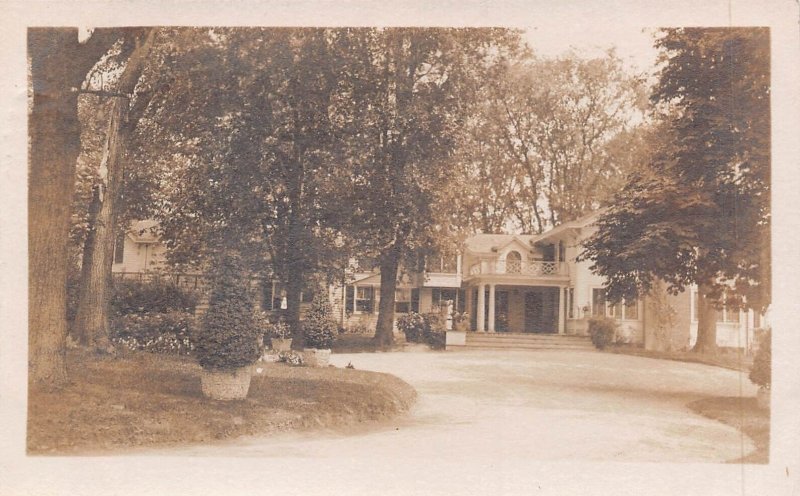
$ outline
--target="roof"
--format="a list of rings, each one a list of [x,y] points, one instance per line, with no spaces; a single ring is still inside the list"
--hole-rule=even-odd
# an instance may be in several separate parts
[[[549,239],[559,239],[571,231],[585,227],[592,224],[606,209],[601,209],[590,213],[578,219],[561,224],[539,235],[521,234],[477,234],[472,236],[465,241],[465,245],[468,250],[474,253],[489,253],[495,251],[500,251],[515,240],[526,246],[542,242]]]
[[[155,220],[149,219],[147,220],[141,220],[132,222],[127,232],[134,242],[141,243],[156,243],[160,241],[157,233],[158,227],[158,222]]]

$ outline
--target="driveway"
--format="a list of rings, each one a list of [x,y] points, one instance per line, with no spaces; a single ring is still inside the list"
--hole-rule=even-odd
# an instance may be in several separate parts
[[[169,454],[322,458],[381,458],[419,462],[457,457],[493,462],[502,460],[587,461],[722,462],[735,459],[753,450],[752,442],[733,428],[692,413],[685,404],[697,399],[712,396],[753,396],[757,390],[742,373],[704,365],[595,352],[555,351],[529,351],[521,352],[471,350],[445,353],[421,352],[332,355],[332,363],[339,367],[351,362],[358,369],[391,373],[409,382],[418,392],[418,402],[409,414],[389,424],[340,432],[289,434],[276,437],[239,440],[225,444],[174,449]]]

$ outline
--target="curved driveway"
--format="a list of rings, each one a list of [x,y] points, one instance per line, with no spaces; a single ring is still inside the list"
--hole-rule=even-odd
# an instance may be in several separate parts
[[[332,355],[332,363],[341,367],[351,362],[356,368],[391,373],[409,382],[418,391],[418,402],[409,414],[389,424],[345,432],[304,433],[233,441],[222,445],[189,447],[171,450],[173,454],[288,456],[323,458],[362,457],[387,457],[406,463],[451,457],[489,461],[513,459],[599,461],[722,462],[737,458],[753,450],[752,442],[735,429],[692,413],[685,404],[708,396],[754,396],[756,390],[742,373],[710,366],[605,353],[565,351],[470,351],[441,353],[420,352]]]

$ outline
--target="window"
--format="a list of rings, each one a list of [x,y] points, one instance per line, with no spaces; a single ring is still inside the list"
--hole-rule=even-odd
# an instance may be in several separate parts
[[[716,315],[716,321],[719,323],[739,323],[740,319],[740,311],[736,308],[726,306],[724,303],[722,308],[717,310]],[[699,292],[695,289],[693,289],[691,295],[691,313],[693,322],[697,322],[699,319],[699,307],[700,299]]]
[[[372,313],[374,306],[374,288],[369,286],[357,286],[355,296],[355,311],[357,312]]]
[[[275,284],[273,281],[264,281],[262,285],[262,300],[261,302],[262,310],[269,311],[273,309],[274,294]],[[279,301],[278,303],[278,309],[279,307]]]
[[[400,313],[409,313],[411,305],[411,288],[397,288],[395,294],[395,312]]]
[[[453,255],[443,256],[435,255],[425,257],[425,269],[427,272],[442,273],[457,273],[457,256]]]
[[[454,307],[455,309],[457,296],[458,291],[454,288],[453,289],[447,288],[432,288],[432,305],[441,307],[439,308],[444,308],[448,300],[453,302]]]
[[[345,311],[349,313],[353,313],[354,309],[355,287],[351,285],[346,286],[345,303]]]
[[[605,290],[602,288],[592,288],[592,316],[596,317],[605,316],[619,320],[639,320],[639,309],[638,298],[629,302],[625,300],[612,304],[608,303],[605,298]]]
[[[519,252],[515,251],[510,251],[506,256],[506,273],[521,273],[521,256]]]
[[[114,263],[123,263],[124,257],[124,248],[125,234],[121,232],[117,237],[115,244],[114,259]]]

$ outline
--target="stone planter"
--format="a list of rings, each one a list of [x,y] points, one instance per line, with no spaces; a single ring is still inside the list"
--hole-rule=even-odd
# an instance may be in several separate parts
[[[326,349],[304,348],[304,361],[307,366],[314,367],[327,367],[329,362],[331,351],[330,349]]]
[[[203,370],[201,377],[201,385],[203,394],[207,397],[212,399],[225,401],[245,399],[249,389],[252,371],[250,366],[228,371],[217,371]]]
[[[757,402],[757,406],[762,409],[770,409],[770,389],[764,387],[760,387],[757,392],[757,397],[756,395]]]
[[[273,350],[280,352],[286,351],[290,351],[291,349],[292,338],[271,338],[271,346]]]

